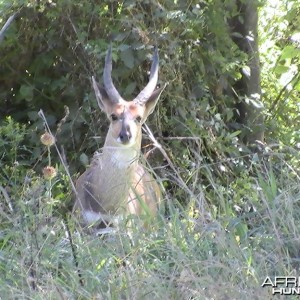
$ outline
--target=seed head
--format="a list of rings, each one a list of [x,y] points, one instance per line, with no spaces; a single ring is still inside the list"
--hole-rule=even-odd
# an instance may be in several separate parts
[[[43,170],[43,174],[44,178],[49,180],[50,179],[54,178],[57,174],[57,172],[55,168],[51,166],[46,166],[48,167],[44,167]]]
[[[55,142],[55,137],[51,134],[47,132],[45,132],[40,138],[40,139],[42,143],[43,144],[47,146],[52,146]]]

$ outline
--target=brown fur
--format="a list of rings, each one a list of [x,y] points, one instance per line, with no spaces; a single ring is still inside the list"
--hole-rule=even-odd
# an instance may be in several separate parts
[[[138,157],[134,158],[134,161],[130,161],[122,167],[118,167],[119,161],[115,162],[110,158],[121,150],[112,150],[108,153],[104,150],[103,154],[97,154],[93,161],[91,166],[80,176],[76,183],[77,197],[74,207],[75,210],[79,209],[81,212],[90,211],[99,214],[99,219],[108,223],[112,222],[113,218],[120,215],[133,214],[139,215],[146,214],[156,215],[161,196],[159,186],[146,169],[137,162]],[[91,223],[86,220],[83,221],[86,223]]]
[[[77,198],[74,206],[74,210],[80,210],[84,223],[88,225],[97,220],[88,220],[86,214],[92,213],[98,215],[100,221],[110,224],[114,222],[115,217],[131,214],[135,214],[140,216],[144,214],[156,215],[161,196],[159,186],[150,174],[138,161],[140,153],[142,132],[141,134],[141,125],[135,121],[136,116],[131,113],[134,112],[141,113],[141,107],[133,108],[133,102],[126,102],[120,110],[119,104],[116,110],[109,110],[109,114],[114,113],[119,115],[122,110],[121,117],[127,120],[131,131],[133,141],[131,145],[124,145],[116,141],[119,133],[121,129],[120,122],[111,122],[103,149],[102,153],[95,156],[90,167],[79,177],[76,184]],[[145,115],[141,115],[144,119],[148,116],[144,113],[150,110],[145,107],[142,111]]]
[[[125,101],[119,94],[112,83],[111,74],[111,47],[107,53],[103,75],[104,88],[100,88],[93,77],[93,86],[99,107],[106,113],[111,122],[101,154],[96,154],[91,165],[78,179],[76,185],[76,201],[74,205],[74,211],[79,211],[85,224],[89,225],[97,222],[104,222],[107,226],[116,222],[117,217],[130,214],[140,215],[156,215],[161,196],[159,186],[145,168],[138,162],[141,148],[142,130],[142,124],[152,112],[164,88],[155,89],[158,76],[158,53],[155,49],[149,82],[136,98],[132,101]]]

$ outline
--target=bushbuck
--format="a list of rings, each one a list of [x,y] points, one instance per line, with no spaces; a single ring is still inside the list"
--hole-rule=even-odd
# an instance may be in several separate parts
[[[101,153],[96,153],[89,168],[80,176],[76,183],[76,201],[73,209],[80,212],[85,225],[102,224],[102,231],[105,232],[109,226],[116,225],[120,216],[132,214],[140,216],[147,214],[155,216],[158,210],[158,206],[161,198],[160,189],[157,183],[145,168],[139,163],[142,135],[142,125],[153,111],[158,100],[165,86],[160,88],[156,89],[158,78],[159,60],[157,48],[155,48],[150,73],[149,82],[133,101],[127,101],[122,98],[113,83],[111,75],[112,69],[112,50],[110,45],[106,55],[103,76],[103,87],[99,85],[92,76],[92,84],[99,107],[105,112],[110,121],[108,132]]]

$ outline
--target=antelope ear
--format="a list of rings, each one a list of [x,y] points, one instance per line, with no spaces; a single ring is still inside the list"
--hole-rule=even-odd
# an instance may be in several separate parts
[[[161,94],[167,85],[166,83],[164,86],[160,88],[155,90],[150,97],[146,102],[145,104],[145,108],[144,121],[146,120],[149,115],[153,112],[156,105],[159,99]]]
[[[109,107],[111,107],[111,103],[112,104],[104,88],[100,87],[93,76],[92,77],[92,81],[93,87],[97,101],[99,108],[103,111],[107,113],[109,113]]]

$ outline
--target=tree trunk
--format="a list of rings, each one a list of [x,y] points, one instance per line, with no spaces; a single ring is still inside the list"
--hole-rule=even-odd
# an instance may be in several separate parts
[[[257,1],[253,0],[249,1],[237,0],[236,2],[239,13],[240,12],[239,16],[232,20],[232,32],[236,33],[233,38],[234,42],[238,45],[241,50],[248,54],[248,71],[244,67],[242,70],[242,77],[234,86],[235,89],[239,98],[238,108],[240,116],[239,117],[239,121],[243,126],[243,138],[244,142],[250,145],[255,143],[255,141],[263,141],[264,137],[264,126],[263,107],[261,103],[260,71],[258,45],[258,34],[257,30],[258,22],[258,16]]]

